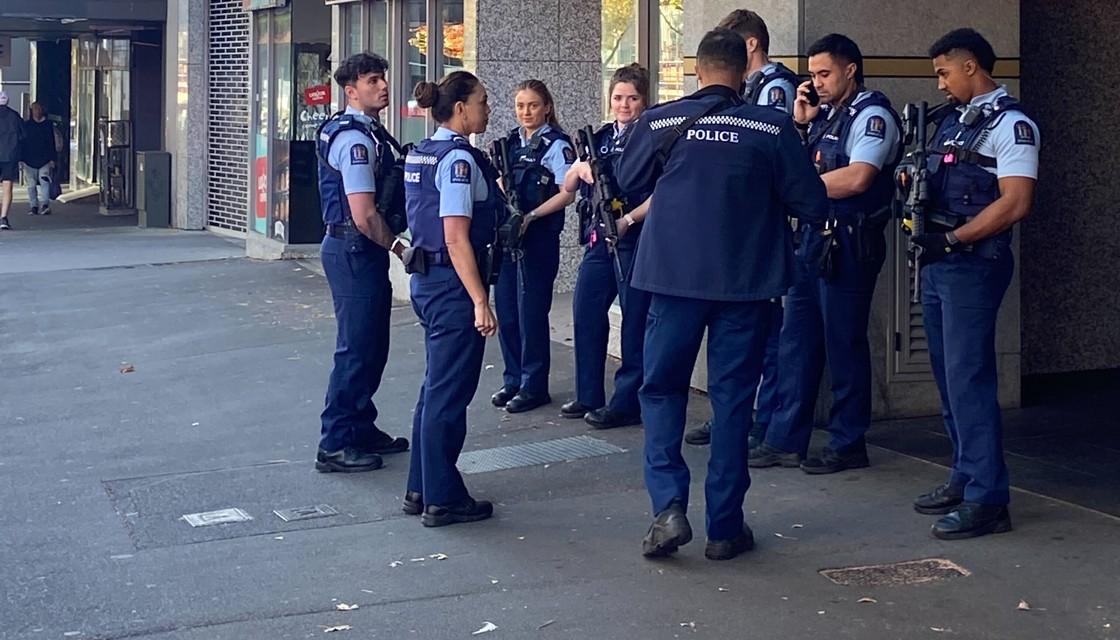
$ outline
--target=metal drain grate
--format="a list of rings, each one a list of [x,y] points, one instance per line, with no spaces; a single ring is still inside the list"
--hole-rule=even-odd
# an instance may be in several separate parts
[[[887,564],[822,570],[818,572],[839,586],[894,586],[919,584],[972,575],[970,571],[946,559],[935,558]]]
[[[462,473],[470,474],[487,472],[622,453],[626,450],[604,441],[587,436],[575,437],[467,452],[460,456],[457,466]]]

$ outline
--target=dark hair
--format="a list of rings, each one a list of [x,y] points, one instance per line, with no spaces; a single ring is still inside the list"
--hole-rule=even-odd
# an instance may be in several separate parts
[[[842,61],[846,64],[856,64],[855,81],[860,84],[864,83],[863,64],[863,56],[857,44],[845,35],[833,33],[822,37],[810,46],[807,52],[807,57],[811,57],[819,54],[826,53]]]
[[[556,111],[555,102],[551,93],[543,81],[535,79],[528,79],[519,83],[515,88],[515,93],[525,90],[533,91],[540,96],[545,105],[549,107],[549,114],[547,118],[547,122],[553,129],[561,129]]]
[[[994,72],[994,67],[997,57],[990,43],[978,32],[969,28],[961,28],[949,32],[936,41],[929,49],[929,58],[935,58],[942,55],[949,55],[954,51],[963,51],[974,57],[982,69],[990,74]]]
[[[765,22],[760,15],[753,11],[745,9],[738,9],[733,11],[720,22],[717,27],[732,30],[744,38],[752,37],[757,39],[759,48],[765,53],[769,53],[770,36]]]
[[[481,84],[478,78],[468,71],[455,71],[442,79],[439,83],[421,82],[416,85],[413,94],[421,108],[430,108],[432,116],[438,123],[445,123],[453,117],[455,104],[459,102],[467,102],[469,98]]]
[[[363,52],[351,56],[342,62],[333,75],[336,82],[343,87],[354,84],[363,76],[373,73],[378,73],[384,76],[389,68],[389,62],[384,58],[374,53]]]
[[[649,106],[649,92],[650,78],[648,70],[637,63],[631,63],[631,64],[621,67],[614,72],[609,85],[609,92],[612,93],[616,85],[622,83],[626,83],[631,84],[642,98],[645,105]]]
[[[748,56],[745,42],[741,35],[729,29],[723,28],[717,28],[706,33],[700,42],[697,51],[697,66],[718,68],[741,76],[746,71]]]

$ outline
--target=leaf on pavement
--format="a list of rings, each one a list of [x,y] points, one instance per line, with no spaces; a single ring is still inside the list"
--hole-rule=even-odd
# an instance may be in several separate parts
[[[1028,611],[1032,610],[1032,606],[1025,600],[1021,599],[1017,606],[1017,610],[1022,611]]]
[[[490,632],[495,631],[498,627],[491,622],[485,621],[482,627],[472,633],[472,635],[479,635]]]
[[[351,630],[353,628],[349,625],[337,625],[324,628],[324,633],[327,633]]]
[[[875,599],[870,597],[864,597],[857,600],[857,603],[864,604],[875,604],[879,602]]]
[[[125,363],[121,365],[119,369],[120,373],[123,374],[132,373],[136,371],[134,365]]]
[[[358,609],[359,605],[356,604],[338,603],[335,608],[340,611],[350,611]]]

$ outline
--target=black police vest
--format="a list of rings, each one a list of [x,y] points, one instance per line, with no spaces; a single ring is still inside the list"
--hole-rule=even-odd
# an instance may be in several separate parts
[[[853,123],[864,109],[873,106],[879,106],[886,109],[894,121],[897,128],[901,131],[901,121],[887,97],[878,91],[873,91],[856,104],[838,107],[839,112],[828,120],[823,109],[810,125],[807,145],[811,159],[821,175],[850,165],[850,158],[845,152]],[[884,225],[889,217],[889,207],[894,194],[894,169],[902,159],[903,145],[899,142],[895,156],[882,167],[869,188],[862,193],[847,198],[829,199],[830,215],[835,219],[849,222],[859,215],[869,216],[882,212],[881,221]]]
[[[932,141],[927,163],[933,207],[957,217],[965,218],[974,216],[1000,197],[998,177],[985,168],[996,168],[996,158],[977,153],[978,148],[1006,113],[1023,110],[1019,102],[1009,96],[1002,96],[992,106],[991,111],[978,117],[971,125],[961,124],[958,111],[952,111],[941,121]],[[965,220],[956,220],[951,226],[960,226]]]
[[[612,193],[621,194],[615,175],[614,168],[633,130],[634,123],[624,129],[621,136],[615,137],[615,123],[606,123],[594,133],[593,142],[598,148],[606,175],[610,178]],[[580,244],[587,244],[590,240],[591,232],[600,224],[592,208],[598,205],[598,190],[592,185],[581,182],[579,192],[581,200],[576,206],[580,216]],[[620,244],[635,243],[640,228],[633,228],[620,240]],[[631,211],[633,206],[625,206],[624,213]]]
[[[758,104],[759,92],[762,88],[771,82],[778,79],[784,79],[789,81],[795,88],[800,84],[798,76],[791,70],[780,63],[776,63],[776,66],[757,74],[755,78],[746,87],[743,93],[743,99],[750,104]]]
[[[571,145],[571,140],[561,129],[552,128],[546,132],[534,135],[528,144],[522,146],[520,129],[514,129],[507,137],[506,141],[512,167],[513,179],[521,209],[526,213],[538,207],[559,192],[560,187],[551,171],[541,163],[550,146],[561,140]],[[546,217],[547,222],[557,218],[562,226],[564,215],[554,215]]]
[[[440,194],[437,184],[439,165],[452,150],[461,149],[470,153],[486,181],[488,192],[487,200],[473,202],[469,234],[471,243],[477,252],[493,241],[498,222],[505,209],[497,184],[498,174],[486,156],[474,147],[463,137],[457,136],[449,140],[438,140],[426,139],[409,152],[405,161],[405,195],[408,226],[411,231],[413,245],[433,253],[446,249],[446,244],[440,212]]]
[[[343,183],[341,172],[331,166],[328,161],[331,147],[338,135],[344,131],[355,130],[366,136],[380,152],[378,158],[372,158],[378,210],[394,234],[403,232],[406,227],[403,208],[403,184],[390,184],[395,174],[397,180],[403,181],[403,174],[394,170],[396,163],[391,147],[396,143],[379,124],[367,125],[352,114],[338,112],[320,126],[317,132],[318,180],[323,220],[325,224],[343,225],[348,223],[352,217]]]

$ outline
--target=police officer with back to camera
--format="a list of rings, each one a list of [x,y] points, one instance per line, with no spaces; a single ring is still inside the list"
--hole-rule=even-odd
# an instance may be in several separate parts
[[[704,555],[713,560],[730,559],[753,547],[753,536],[743,519],[743,501],[750,483],[746,462],[752,406],[774,306],[794,280],[794,257],[787,211],[805,220],[824,221],[827,209],[824,187],[807,159],[791,118],[771,109],[744,104],[738,91],[748,62],[745,41],[733,31],[717,28],[704,36],[697,51],[698,92],[646,111],[638,122],[618,164],[619,187],[635,202],[653,194],[635,261],[633,286],[652,293],[644,353],[644,383],[639,394],[645,431],[644,470],[655,518],[642,544],[646,557],[666,556],[692,539],[687,516],[689,472],[681,451],[691,375],[705,330],[707,334],[708,389],[713,409],[712,440],[705,487],[708,543]]]
[[[743,98],[746,103],[770,107],[788,114],[792,114],[798,79],[795,73],[779,62],[772,62],[769,57],[769,33],[765,21],[755,12],[743,9],[733,11],[719,23],[719,27],[729,29],[739,34],[746,42],[748,54],[748,67]],[[757,388],[756,409],[749,440],[752,449],[761,444],[776,405],[778,341],[782,322],[782,310],[780,305],[774,308],[771,333],[767,340],[762,375]],[[710,420],[686,433],[685,440],[688,444],[703,445],[710,443]]]
[[[403,230],[403,211],[393,211],[386,200],[403,203],[403,185],[393,184],[394,155],[390,147],[395,145],[377,118],[380,111],[388,105],[387,60],[375,54],[361,53],[346,59],[333,75],[345,93],[347,107],[326,121],[318,130],[319,192],[326,231],[321,247],[321,258],[332,296],[337,325],[336,349],[321,419],[323,429],[315,467],[321,472],[361,472],[382,467],[381,454],[407,451],[408,440],[391,436],[375,426],[378,413],[371,396],[377,391],[388,359],[392,294],[388,273],[390,252],[400,255],[405,244],[394,236]],[[385,197],[393,192],[401,193],[400,198]]]
[[[425,331],[426,372],[414,415],[412,456],[403,510],[410,515],[422,514],[422,525],[432,527],[485,519],[493,515],[492,503],[471,498],[456,467],[466,434],[466,410],[476,391],[481,373],[485,339],[497,332],[497,321],[489,305],[489,288],[499,257],[494,246],[499,217],[505,211],[496,182],[497,173],[483,154],[472,147],[466,136],[485,132],[490,112],[486,90],[475,76],[464,70],[448,74],[440,83],[422,82],[413,91],[420,107],[429,109],[439,126],[435,133],[408,153],[405,166],[406,204],[413,245],[405,254],[406,270],[412,274],[410,286],[413,307]]]
[[[507,251],[495,290],[495,301],[499,327],[499,339],[504,362],[503,387],[493,394],[492,403],[510,413],[525,412],[552,402],[548,389],[550,363],[550,327],[548,318],[552,302],[554,282],[559,268],[560,235],[564,225],[565,208],[575,200],[575,194],[560,189],[567,171],[575,160],[575,153],[568,135],[560,127],[551,93],[543,82],[531,78],[518,84],[514,98],[516,114],[520,124],[502,140],[512,164],[512,186],[517,192],[517,200],[524,216],[519,250]]]
[[[573,296],[574,350],[576,369],[576,398],[561,406],[561,416],[569,418],[582,418],[594,428],[605,429],[635,425],[641,422],[638,391],[642,382],[642,354],[649,301],[649,293],[629,286],[633,259],[649,203],[619,203],[615,225],[616,238],[610,237],[611,231],[601,218],[609,204],[600,202],[605,193],[618,197],[614,166],[628,139],[633,126],[648,104],[649,72],[637,63],[616,69],[608,88],[610,106],[615,119],[597,130],[590,141],[598,150],[598,173],[602,179],[612,183],[606,191],[597,188],[591,162],[582,160],[574,164],[565,177],[564,190],[580,193],[580,240],[587,248],[580,264]],[[620,302],[622,314],[620,337],[621,363],[614,377],[614,392],[607,403],[604,382],[610,324],[609,313],[616,296]]]
[[[924,233],[912,236],[913,246],[918,247],[922,309],[933,371],[940,394],[945,425],[953,445],[953,468],[947,482],[915,500],[915,510],[925,514],[944,515],[931,527],[933,536],[943,539],[959,539],[1010,531],[1008,471],[1003,458],[1002,431],[994,341],[998,310],[1013,274],[1012,227],[1030,213],[1038,174],[1039,130],[1016,99],[992,79],[996,56],[990,43],[973,29],[958,29],[943,36],[929,50],[940,89],[951,103],[932,138],[927,159],[929,201],[925,203]]]
[[[901,157],[900,120],[884,94],[863,87],[862,55],[855,42],[843,35],[829,34],[808,48],[810,80],[800,85],[792,117],[806,132],[806,147],[829,195],[829,215],[827,221],[800,221],[799,267],[802,276],[787,294],[779,347],[778,407],[762,445],[750,453],[751,467],[799,467],[808,474],[826,474],[869,465],[864,437],[871,420],[871,360],[868,327],[873,291],[886,255],[885,228],[890,219],[894,185],[893,172]],[[826,361],[829,368],[833,400],[828,423],[829,442],[818,457],[803,459],[809,446],[818,389]],[[815,107],[810,99],[812,87],[823,104]]]

